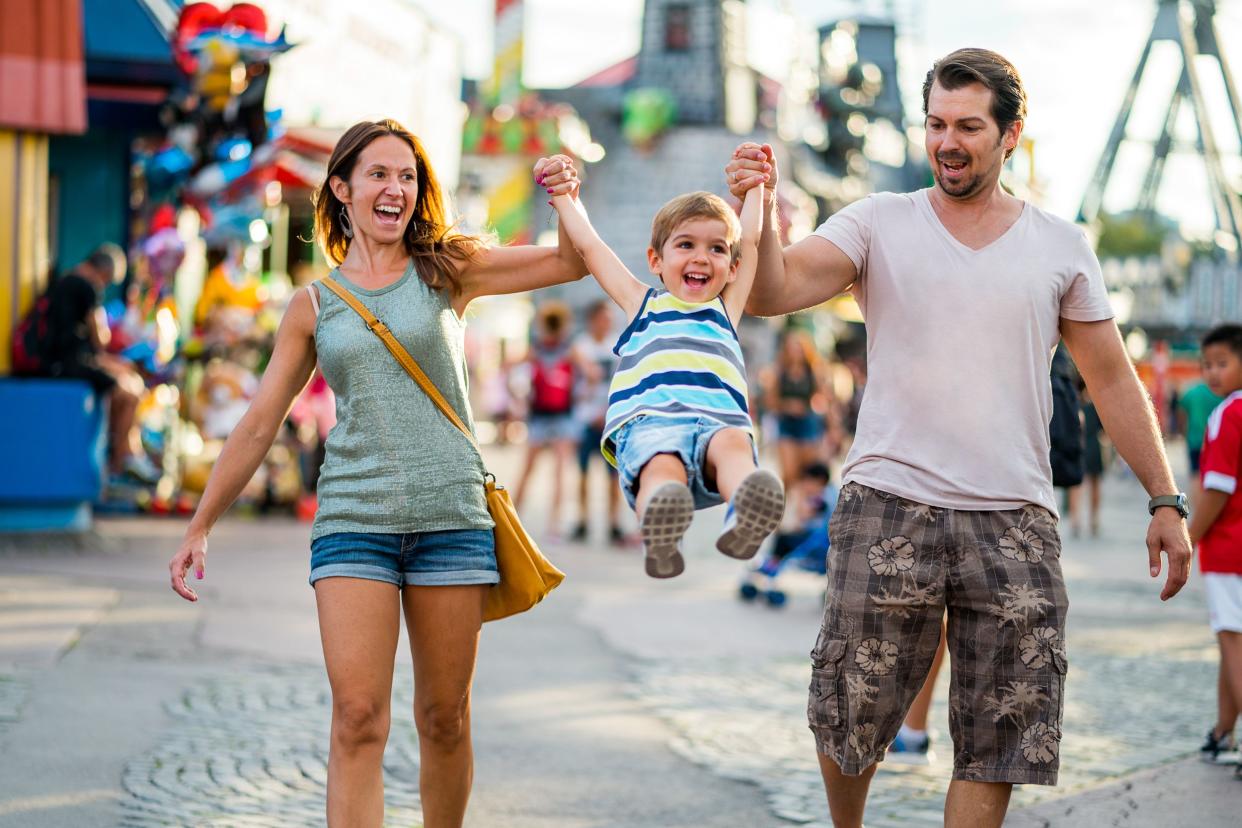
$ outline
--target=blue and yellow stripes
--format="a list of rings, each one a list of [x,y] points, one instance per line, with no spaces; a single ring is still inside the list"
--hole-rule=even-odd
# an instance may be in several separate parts
[[[620,337],[613,351],[622,359],[610,385],[607,419],[601,450],[610,463],[616,464],[613,434],[636,416],[701,416],[753,433],[748,405],[746,371],[736,332],[719,297],[704,303],[687,303],[669,293],[649,290],[637,315]]]

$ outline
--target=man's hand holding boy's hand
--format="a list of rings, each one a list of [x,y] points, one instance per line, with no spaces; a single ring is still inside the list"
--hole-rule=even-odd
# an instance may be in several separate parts
[[[764,206],[770,206],[778,180],[778,170],[772,147],[766,143],[762,145],[752,142],[744,142],[735,149],[731,160],[725,169],[730,194],[744,202],[746,192],[760,184],[765,184],[764,193]]]

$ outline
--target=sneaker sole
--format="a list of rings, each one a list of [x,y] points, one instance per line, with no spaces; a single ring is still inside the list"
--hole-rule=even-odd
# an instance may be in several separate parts
[[[641,523],[640,531],[646,552],[645,565],[646,573],[652,578],[672,578],[682,573],[685,567],[684,559],[679,550],[679,545],[693,518],[694,508],[693,497],[686,485],[670,482],[659,487],[648,502]]]
[[[751,473],[743,480],[734,494],[732,502],[736,521],[733,527],[721,534],[716,543],[717,550],[730,557],[744,560],[753,557],[766,537],[779,526],[784,514],[785,496],[781,482],[773,473],[761,469]]]

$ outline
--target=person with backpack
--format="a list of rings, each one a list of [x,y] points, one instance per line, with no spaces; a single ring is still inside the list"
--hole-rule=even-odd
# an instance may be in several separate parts
[[[550,505],[546,527],[547,535],[559,537],[566,470],[571,458],[580,428],[573,414],[575,379],[574,355],[570,340],[571,312],[567,305],[560,302],[547,302],[538,309],[535,322],[536,335],[529,354],[530,386],[528,402],[528,450],[515,492],[514,502],[517,509],[521,508],[537,458],[547,450],[551,450],[554,462]]]
[[[111,333],[100,301],[109,286],[123,281],[126,273],[126,255],[116,244],[102,244],[75,268],[53,280],[14,334],[12,360],[14,375],[85,381],[101,399],[107,397],[109,438],[108,451],[110,474],[127,474],[149,484],[157,481],[162,474],[143,449],[134,416],[146,385],[131,362],[106,351]]]

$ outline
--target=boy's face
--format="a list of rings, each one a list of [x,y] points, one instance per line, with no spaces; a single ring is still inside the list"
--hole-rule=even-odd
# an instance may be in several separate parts
[[[732,261],[727,226],[723,220],[710,218],[696,218],[687,220],[676,226],[660,251],[648,248],[649,270],[660,277],[667,290],[682,301],[697,303],[709,301],[718,296],[727,284],[736,279],[736,263]]]
[[[1204,347],[1202,355],[1202,368],[1205,381],[1214,394],[1222,397],[1242,389],[1242,358],[1226,344],[1217,343]]]

